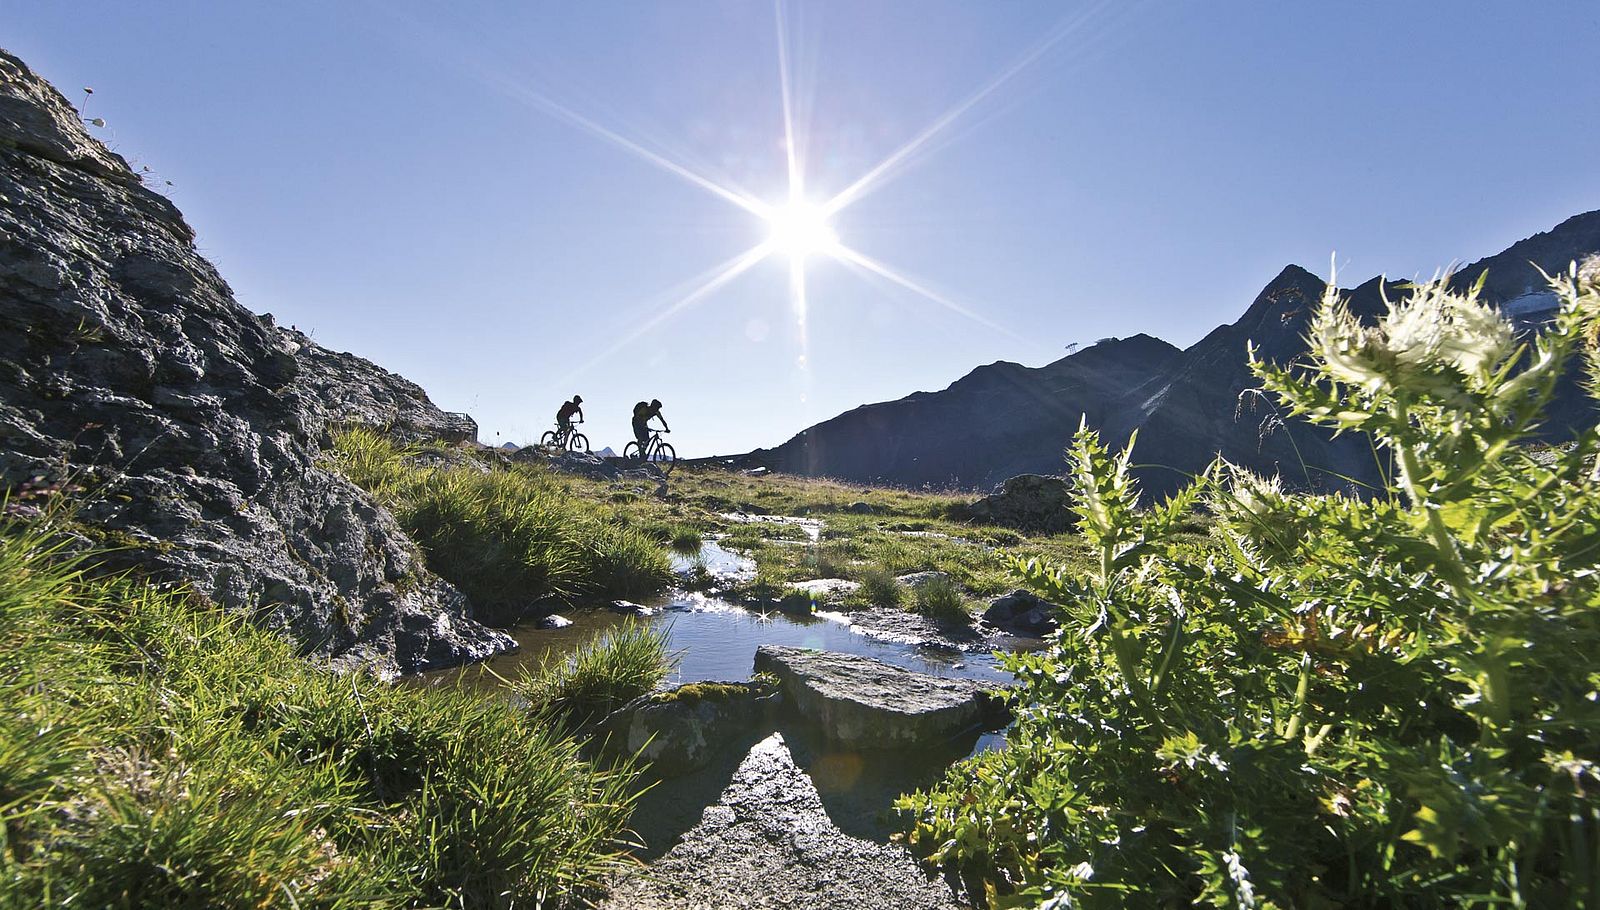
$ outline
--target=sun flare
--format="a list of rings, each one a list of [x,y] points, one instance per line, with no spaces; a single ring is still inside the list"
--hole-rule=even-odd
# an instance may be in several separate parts
[[[791,259],[802,260],[814,254],[834,254],[840,249],[839,236],[828,221],[828,213],[823,206],[801,200],[797,200],[771,210],[765,215],[770,231],[767,244],[775,252],[788,255]]]

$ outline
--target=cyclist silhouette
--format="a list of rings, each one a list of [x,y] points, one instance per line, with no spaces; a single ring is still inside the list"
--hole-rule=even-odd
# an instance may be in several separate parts
[[[558,429],[564,433],[572,431],[572,418],[575,414],[580,422],[584,420],[581,406],[583,399],[578,395],[574,395],[571,400],[563,403],[556,415]]]
[[[648,403],[641,401],[634,406],[632,420],[632,428],[639,445],[641,453],[647,452],[652,432],[648,422],[653,418],[660,419],[663,430],[670,432],[670,428],[661,413],[662,403],[658,400],[652,400]]]

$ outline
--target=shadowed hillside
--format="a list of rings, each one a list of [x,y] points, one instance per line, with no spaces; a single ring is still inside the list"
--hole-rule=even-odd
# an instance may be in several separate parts
[[[1333,436],[1297,421],[1283,423],[1273,409],[1247,392],[1259,385],[1248,369],[1246,345],[1253,341],[1261,358],[1286,364],[1306,352],[1303,336],[1326,282],[1301,267],[1290,264],[1266,286],[1236,322],[1219,327],[1184,351],[1149,336],[1107,340],[1038,369],[1005,362],[979,367],[944,390],[861,407],[809,428],[775,449],[755,451],[737,461],[804,475],[914,486],[988,488],[1018,473],[1059,473],[1065,444],[1082,419],[1118,445],[1138,430],[1139,478],[1156,495],[1174,489],[1188,475],[1203,469],[1215,454],[1307,489],[1335,489],[1378,482],[1379,462],[1366,442]],[[1530,328],[1544,322],[1556,303],[1539,271],[1556,272],[1600,249],[1600,211],[1585,213],[1457,271],[1453,285],[1465,289],[1487,271],[1482,297]],[[1593,409],[1570,381],[1548,411],[1547,438],[1562,438],[1595,420]],[[1383,310],[1383,293],[1396,298],[1401,284],[1375,278],[1346,293],[1352,311],[1367,320]]]

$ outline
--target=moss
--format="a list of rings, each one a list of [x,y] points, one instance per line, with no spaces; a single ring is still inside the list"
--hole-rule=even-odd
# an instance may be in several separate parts
[[[155,552],[164,554],[172,552],[176,545],[169,541],[146,539],[122,530],[74,520],[65,521],[63,526],[68,532],[78,534],[89,540],[101,549],[109,551],[128,551],[139,550]]]
[[[692,705],[702,701],[722,703],[750,694],[752,689],[744,684],[707,681],[687,684],[658,693],[652,697],[652,702],[664,704],[677,702]]]

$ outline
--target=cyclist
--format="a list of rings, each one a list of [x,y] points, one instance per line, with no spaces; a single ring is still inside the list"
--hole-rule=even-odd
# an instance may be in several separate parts
[[[656,398],[647,403],[640,401],[634,406],[632,420],[632,427],[640,448],[641,458],[646,456],[652,431],[649,422],[653,417],[661,421],[663,431],[670,432],[670,428],[661,413],[662,403]]]
[[[565,401],[556,414],[556,419],[559,433],[564,437],[572,432],[572,419],[575,414],[580,422],[584,420],[581,405],[583,400],[580,396],[575,394],[570,401]]]

